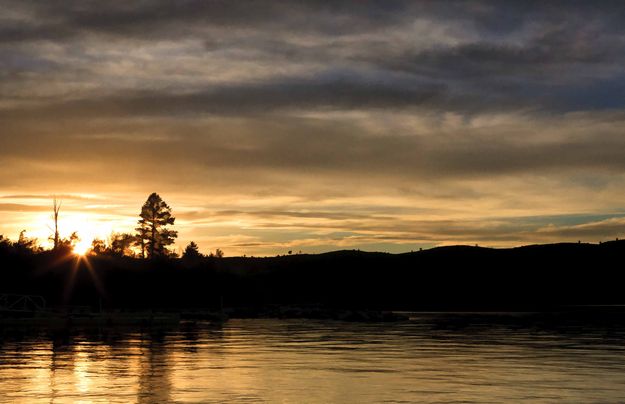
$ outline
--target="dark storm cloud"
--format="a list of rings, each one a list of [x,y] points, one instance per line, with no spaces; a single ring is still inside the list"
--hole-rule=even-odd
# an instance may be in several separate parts
[[[98,1],[63,1],[65,2],[7,1],[0,3],[5,7],[15,8],[31,15],[33,19],[26,22],[7,24],[0,30],[2,41],[9,42],[36,40],[55,40],[74,37],[88,33],[145,39],[177,38],[202,34],[202,28],[253,29],[265,29],[279,31],[295,29],[301,32],[321,32],[332,34],[367,31],[400,22],[406,18],[405,14],[393,12],[405,9],[405,2],[388,3],[381,1],[368,1],[355,5],[350,2],[315,2],[249,1],[213,1],[193,0],[189,1],[157,0],[143,2],[109,1],[105,7]]]
[[[408,107],[441,102],[445,89],[443,85],[413,83],[409,85],[393,77],[383,78],[373,75],[362,77],[356,75],[348,76],[343,72],[329,72],[319,76],[310,78],[287,78],[256,84],[215,86],[204,91],[182,94],[178,94],[165,91],[131,91],[108,96],[45,104],[39,107],[0,111],[0,119],[13,120],[23,117],[29,118],[34,115],[47,118],[115,118],[149,116],[172,116],[204,113],[209,114],[239,115],[271,112],[287,109],[332,108],[344,109],[395,108]]]
[[[18,9],[20,18],[7,18],[0,25],[0,40],[7,44],[40,40],[66,45],[81,43],[88,48],[95,48],[110,35],[122,42],[136,40],[152,43],[164,40],[199,39],[208,53],[229,55],[231,63],[224,68],[237,68],[241,60],[323,66],[321,78],[319,68],[297,75],[278,75],[249,83],[230,83],[194,93],[178,94],[174,83],[164,91],[135,94],[123,91],[109,98],[117,111],[153,115],[169,105],[171,111],[230,113],[233,108],[248,111],[268,111],[286,106],[294,108],[327,107],[352,108],[403,107],[423,104],[437,110],[449,110],[475,114],[488,110],[532,109],[553,111],[621,107],[624,99],[612,87],[623,88],[625,79],[620,67],[625,60],[625,6],[616,2],[604,2],[600,6],[584,2],[389,2],[291,2],[153,1],[137,3],[113,2],[104,7],[95,2],[76,1],[59,4],[55,2],[6,2],[6,8]],[[2,60],[14,60],[4,71],[28,71],[28,67],[59,70],[58,62],[37,58],[23,50],[10,48],[4,51]],[[414,24],[425,21],[448,32],[454,39],[438,43],[435,36],[424,43],[419,42],[427,27],[418,32],[411,31]],[[33,75],[8,76],[7,80],[27,80],[32,85]],[[86,69],[80,73],[88,80],[98,80],[97,74]],[[111,107],[99,108],[106,98],[94,101],[94,108],[106,113]],[[91,102],[80,100],[81,108],[88,109]],[[341,71],[342,78],[326,77]],[[398,31],[394,36],[385,37],[392,30]],[[577,88],[583,95],[571,96]]]
[[[58,2],[50,1],[5,0],[0,3],[4,9],[15,9],[33,17],[21,23],[4,24],[2,39],[6,41],[41,39],[53,39],[90,32],[100,32],[121,36],[133,35],[149,39],[162,36],[196,35],[195,28],[209,26],[235,28],[274,30],[294,30],[306,32],[324,33],[333,35],[352,32],[369,32],[373,29],[388,28],[412,22],[417,17],[430,19],[436,22],[452,21],[457,24],[471,25],[484,34],[504,35],[522,28],[529,23],[536,22],[543,24],[560,22],[564,20],[585,21],[600,19],[607,28],[619,27],[625,14],[625,8],[622,3],[605,1],[600,3],[565,1],[542,2],[538,1],[512,2],[459,1],[437,2],[387,1],[316,1],[294,2],[272,1],[252,1],[155,0],[142,2],[108,1],[105,7],[100,2],[79,0]]]
[[[358,59],[368,62],[377,67],[393,71],[399,71],[418,77],[444,82],[457,93],[467,95],[463,107],[468,110],[475,99],[483,99],[489,109],[496,110],[501,102],[538,110],[581,110],[595,106],[623,107],[623,100],[616,92],[605,91],[615,86],[621,91],[625,78],[620,68],[625,60],[625,41],[624,18],[619,26],[605,26],[606,20],[613,21],[615,16],[602,15],[590,17],[580,13],[557,21],[551,21],[538,28],[526,28],[528,32],[518,37],[497,37],[414,50],[408,47],[404,48],[378,51],[374,53],[358,55]]]
[[[551,173],[556,172],[562,169],[587,170],[603,170],[617,172],[625,170],[625,154],[621,152],[625,144],[620,137],[612,137],[599,143],[591,139],[572,141],[547,145],[515,144],[492,141],[488,144],[472,145],[462,142],[433,150],[430,169],[433,172],[455,175],[477,176],[538,172]]]
[[[377,55],[378,59],[372,59],[373,63],[416,74],[442,78],[459,78],[472,79],[505,76],[510,77],[525,76],[537,78],[546,73],[557,73],[551,70],[558,68],[566,70],[577,68],[579,64],[599,65],[603,63],[614,64],[622,61],[622,56],[613,54],[609,46],[623,45],[625,41],[620,37],[616,43],[607,44],[603,43],[597,44],[597,38],[580,38],[574,33],[561,29],[556,32],[549,32],[524,44],[507,44],[484,42],[476,42],[447,47],[428,49],[418,52],[408,52],[387,58],[382,55]]]
[[[165,174],[171,172],[174,179],[180,170],[187,170],[186,180],[200,183],[213,180],[209,173],[219,172],[224,182],[232,172],[246,177],[245,172],[252,169],[256,178],[237,179],[236,183],[256,183],[266,173],[281,173],[288,176],[343,178],[364,178],[371,183],[394,183],[401,188],[406,186],[403,181],[432,181],[449,179],[490,178],[513,175],[610,175],[625,172],[625,142],[620,131],[625,129],[625,121],[617,116],[606,115],[598,121],[587,117],[569,116],[555,122],[539,123],[525,127],[517,121],[514,130],[504,127],[493,136],[490,130],[464,131],[450,135],[431,128],[427,136],[411,136],[394,133],[380,135],[354,123],[332,124],[314,119],[294,118],[253,117],[228,123],[209,123],[196,124],[173,122],[132,121],[113,126],[106,120],[61,120],[45,127],[23,127],[19,138],[0,138],[0,157],[31,161],[44,160],[51,164],[63,165],[67,161],[91,167],[76,174],[104,181],[124,178],[133,173],[141,178],[146,166],[156,158]],[[556,138],[551,141],[524,139],[526,133],[537,131]],[[575,126],[592,128],[593,136],[574,135]],[[553,126],[561,126],[565,137],[553,134]],[[611,121],[609,130],[599,124],[602,120]],[[603,181],[596,177],[588,185],[600,185]],[[441,195],[444,189],[427,190]],[[465,196],[476,197],[467,190]]]

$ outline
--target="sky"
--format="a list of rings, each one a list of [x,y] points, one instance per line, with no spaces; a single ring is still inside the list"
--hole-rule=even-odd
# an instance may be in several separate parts
[[[343,249],[401,252],[442,245],[465,244],[501,247],[564,241],[598,242],[625,235],[625,6],[622,2],[530,1],[360,1],[356,2],[212,1],[0,1],[0,233],[15,240],[21,230],[45,244],[51,232],[53,194],[61,201],[60,226],[63,234],[76,230],[84,240],[133,229],[146,196],[155,191],[172,207],[180,248],[193,239],[204,253],[221,248],[228,255],[279,255],[289,251],[311,253]]]

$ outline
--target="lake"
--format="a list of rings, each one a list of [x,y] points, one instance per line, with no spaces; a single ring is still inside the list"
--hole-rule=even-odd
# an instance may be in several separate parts
[[[415,313],[407,323],[372,324],[306,320],[234,319],[221,326],[183,324],[173,329],[147,330],[61,330],[0,331],[0,402],[15,403],[167,403],[254,402],[288,403],[445,402],[625,402],[625,326],[623,321],[567,318],[527,314],[453,314]]]

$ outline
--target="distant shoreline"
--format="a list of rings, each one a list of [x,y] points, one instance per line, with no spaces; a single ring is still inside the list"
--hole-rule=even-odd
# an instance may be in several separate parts
[[[463,246],[442,247],[410,253],[396,254],[344,250],[321,254],[298,254],[264,258],[240,257],[148,260],[106,255],[81,258],[56,254],[52,252],[31,253],[17,250],[0,250],[0,284],[4,293],[41,296],[48,307],[83,306],[92,310],[157,310],[164,307],[170,310],[203,309],[216,311],[223,308],[264,310],[269,307],[298,308],[322,307],[327,310],[394,311],[508,311],[547,312],[566,308],[572,310],[618,310],[625,306],[620,263],[625,262],[625,242],[621,240],[598,244],[570,243],[545,244],[503,249]]]

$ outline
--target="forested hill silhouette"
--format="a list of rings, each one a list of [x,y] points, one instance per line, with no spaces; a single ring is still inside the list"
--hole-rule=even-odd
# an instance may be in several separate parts
[[[498,249],[464,246],[441,247],[412,253],[396,254],[355,251],[338,251],[317,255],[300,254],[263,258],[241,257],[222,258],[201,256],[190,259],[168,258],[145,260],[126,257],[100,256],[81,258],[51,251],[37,253],[13,248],[0,248],[0,292],[43,295],[50,305],[100,305],[112,309],[171,309],[216,307],[222,302],[227,307],[261,307],[265,305],[325,305],[333,307],[424,310],[545,310],[567,305],[598,305],[625,304],[624,285],[621,280],[622,264],[625,253],[625,241],[614,241],[600,244],[569,243],[525,246],[516,248]]]

